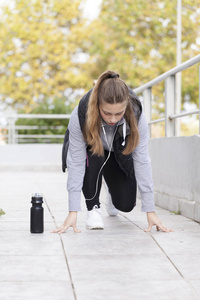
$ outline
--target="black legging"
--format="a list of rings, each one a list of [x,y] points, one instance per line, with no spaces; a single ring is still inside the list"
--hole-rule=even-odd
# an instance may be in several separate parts
[[[107,185],[112,198],[112,202],[117,209],[124,212],[129,212],[133,209],[136,204],[136,198],[137,184],[134,176],[130,180],[126,175],[120,168],[116,160],[113,152],[111,152],[110,156],[99,176],[98,187],[96,186],[97,182],[97,177],[100,169],[108,155],[108,151],[105,151],[105,157],[98,157],[95,155],[91,155],[91,151],[87,151],[87,161],[86,168],[82,190],[86,201],[86,205],[88,210],[92,210],[93,206],[96,205],[100,207],[99,197],[102,183],[102,175],[103,175]],[[91,200],[86,200],[88,199],[93,199]]]

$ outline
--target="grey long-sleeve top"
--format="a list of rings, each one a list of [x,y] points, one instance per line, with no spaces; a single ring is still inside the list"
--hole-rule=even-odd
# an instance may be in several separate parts
[[[69,211],[81,211],[81,194],[84,176],[85,172],[86,152],[86,145],[80,126],[78,116],[78,105],[72,113],[68,127],[69,131],[69,146],[67,158],[67,164],[68,176],[67,185],[69,204]],[[142,206],[141,210],[144,212],[151,212],[155,210],[154,205],[154,199],[153,186],[151,166],[151,161],[149,156],[148,145],[148,126],[144,114],[142,113],[139,120],[138,126],[140,138],[139,143],[132,153],[135,175],[142,202]],[[111,133],[113,136],[113,133],[115,126],[111,127],[103,121],[103,125],[106,132],[107,138],[109,141]],[[106,142],[103,134],[101,134],[101,137],[104,148],[107,150],[107,142]],[[119,122],[120,125],[125,121],[123,117]]]

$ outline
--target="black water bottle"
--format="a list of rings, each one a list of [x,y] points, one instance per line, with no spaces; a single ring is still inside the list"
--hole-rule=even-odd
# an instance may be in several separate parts
[[[43,209],[42,205],[43,201],[43,197],[39,193],[35,193],[34,197],[33,195],[32,197],[31,204],[32,202],[31,212],[30,229],[31,233],[43,233],[44,229],[44,224]]]

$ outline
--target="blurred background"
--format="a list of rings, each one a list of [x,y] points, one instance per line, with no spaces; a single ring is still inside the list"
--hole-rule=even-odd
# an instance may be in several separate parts
[[[98,78],[101,73],[108,69],[118,72],[121,76],[132,89],[136,88],[174,67],[179,63],[194,57],[200,53],[200,11],[199,0],[182,0],[179,13],[181,17],[181,26],[177,19],[178,10],[177,1],[159,0],[95,0],[91,1],[65,0],[0,0],[0,145],[9,143],[9,115],[16,115],[14,122],[16,136],[15,143],[62,143],[64,133],[68,123],[68,118],[47,119],[18,118],[16,114],[52,114],[57,115],[70,114],[80,99],[93,85],[94,80]],[[181,87],[181,111],[194,110],[198,108],[199,95],[198,86],[198,64],[182,72]],[[165,109],[164,96],[164,82],[152,88],[152,102],[153,108],[152,119],[163,118]],[[198,115],[191,115],[181,120],[179,135],[188,135],[199,134]],[[164,137],[164,123],[152,125],[152,137]],[[179,39],[179,53],[177,54],[178,25],[180,34]]]

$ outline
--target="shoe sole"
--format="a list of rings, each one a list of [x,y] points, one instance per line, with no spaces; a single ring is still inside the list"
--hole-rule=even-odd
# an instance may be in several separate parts
[[[101,226],[94,227],[86,226],[87,229],[92,230],[102,230],[105,228]]]
[[[108,215],[114,217],[118,215],[119,213],[119,211],[115,213],[110,213],[109,210],[106,209]]]

